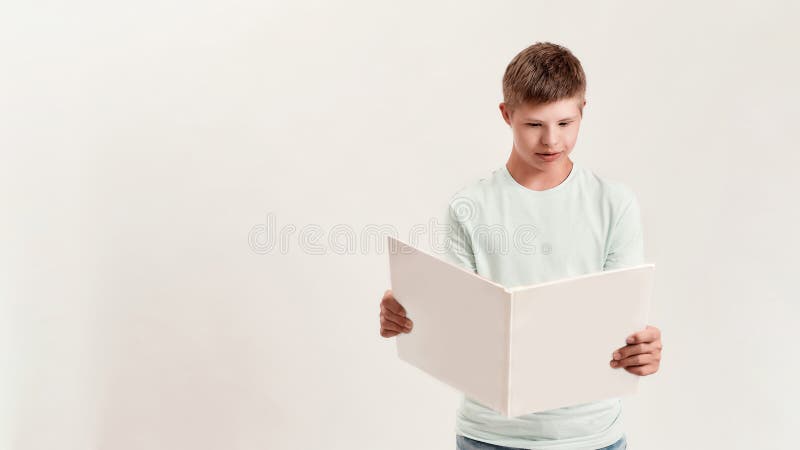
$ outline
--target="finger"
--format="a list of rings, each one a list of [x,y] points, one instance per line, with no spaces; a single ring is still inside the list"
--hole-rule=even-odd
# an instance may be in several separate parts
[[[645,353],[643,354],[639,354],[626,358],[619,360],[615,360],[611,361],[611,367],[624,367],[633,366],[644,365],[652,363],[656,361],[655,356],[651,353]]]
[[[658,364],[648,364],[646,365],[625,367],[624,369],[628,372],[637,375],[641,376],[645,376],[653,374],[657,372],[659,367]]]
[[[638,354],[646,353],[650,353],[658,349],[658,346],[654,343],[641,343],[639,344],[633,344],[622,347],[615,351],[612,355],[612,359],[619,360]]]
[[[397,324],[389,321],[383,320],[381,322],[381,328],[385,330],[393,331],[399,333],[407,332],[404,328]]]
[[[380,331],[380,335],[385,338],[392,337],[398,335],[399,333],[395,331],[387,330],[383,328],[381,328]]]
[[[395,321],[402,324],[404,320],[405,320],[407,316],[407,311],[403,310],[396,312],[382,304],[380,309],[380,313],[386,315],[390,317]]]
[[[403,306],[392,296],[391,291],[387,291],[388,297],[386,294],[383,298],[381,302],[381,307],[389,310],[396,314],[405,314],[405,310]]]
[[[626,340],[627,344],[634,344],[646,342],[652,342],[660,339],[660,331],[658,328],[651,326],[647,326],[645,329],[628,336]]]
[[[402,328],[409,330],[413,327],[413,322],[406,317],[395,314],[390,311],[383,311],[380,316],[383,324],[383,320],[393,323]]]

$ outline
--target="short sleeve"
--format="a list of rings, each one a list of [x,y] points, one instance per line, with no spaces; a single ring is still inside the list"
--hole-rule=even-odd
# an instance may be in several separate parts
[[[609,231],[609,237],[603,270],[611,270],[634,266],[644,263],[644,252],[643,237],[640,208],[636,196],[632,195],[625,208],[624,207],[619,217]]]
[[[447,260],[464,268],[473,272],[477,272],[476,264],[471,242],[471,238],[466,226],[460,221],[451,204],[447,209],[444,221],[446,225],[445,230],[446,234],[445,241],[445,256]]]

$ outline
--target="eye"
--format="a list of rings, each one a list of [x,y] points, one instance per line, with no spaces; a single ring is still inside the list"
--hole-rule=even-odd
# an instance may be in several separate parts
[[[537,127],[541,125],[542,124],[531,123],[526,124],[530,126]]]
[[[571,123],[569,122],[565,122],[563,123],[559,123],[559,125],[563,127],[568,125]]]

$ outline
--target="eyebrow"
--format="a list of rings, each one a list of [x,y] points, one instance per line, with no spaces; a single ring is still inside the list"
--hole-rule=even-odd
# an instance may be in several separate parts
[[[576,119],[577,116],[571,116],[566,118],[558,120],[558,122],[569,121],[567,120],[572,120]],[[529,118],[525,120],[529,122],[542,122],[541,120],[534,118]]]

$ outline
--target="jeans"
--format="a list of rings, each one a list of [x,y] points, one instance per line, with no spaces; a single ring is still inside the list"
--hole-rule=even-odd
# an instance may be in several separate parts
[[[479,441],[460,435],[456,435],[457,450],[525,450],[516,448],[495,445]],[[604,447],[597,450],[625,450],[627,446],[625,435],[616,442],[609,446]]]

